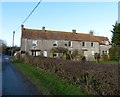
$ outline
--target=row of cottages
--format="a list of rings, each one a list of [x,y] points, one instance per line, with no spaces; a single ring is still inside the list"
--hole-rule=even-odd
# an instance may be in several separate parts
[[[37,56],[43,54],[43,56],[48,57],[52,56],[51,55],[50,52],[52,48],[56,47],[60,47],[67,48],[71,55],[74,50],[78,50],[79,54],[82,51],[87,60],[94,60],[94,54],[97,53],[103,54],[107,54],[109,53],[110,43],[107,37],[101,36],[94,36],[92,32],[91,32],[88,34],[81,33],[77,33],[76,30],[72,30],[72,32],[58,31],[56,31],[46,30],[45,27],[42,27],[42,30],[39,30],[24,28],[24,25],[23,24],[21,27],[22,32],[21,39],[21,52],[25,53],[26,52],[30,54],[30,55]],[[58,53],[54,53],[53,52],[52,57],[58,57],[59,55]]]

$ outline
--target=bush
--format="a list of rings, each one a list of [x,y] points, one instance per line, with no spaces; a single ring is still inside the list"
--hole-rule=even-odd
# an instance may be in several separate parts
[[[95,53],[94,58],[95,56],[95,60],[99,63],[100,59],[100,53]]]
[[[110,60],[118,60],[116,61],[120,60],[120,46],[112,46],[109,50]]]

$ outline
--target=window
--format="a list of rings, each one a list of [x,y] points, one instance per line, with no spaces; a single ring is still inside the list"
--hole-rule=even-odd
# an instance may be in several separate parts
[[[85,42],[82,42],[82,46],[85,47]]]
[[[105,51],[105,54],[107,54],[107,51]]]
[[[58,53],[53,53],[53,58],[57,58],[58,57]]]
[[[95,46],[94,45],[93,41],[92,43],[91,41],[91,47]]]
[[[102,54],[104,54],[104,51],[102,51]]]
[[[36,47],[37,45],[37,40],[33,40],[32,42],[32,46]]]
[[[58,55],[55,53],[53,53],[53,57],[56,57]]]
[[[67,44],[64,45],[67,46]]]
[[[94,51],[92,51],[91,54],[94,55]]]
[[[68,43],[68,46],[72,47],[72,42],[70,40]]]
[[[54,41],[53,46],[56,47],[58,46],[58,41]]]
[[[45,57],[47,57],[47,51],[43,51],[44,58]]]
[[[72,51],[69,51],[69,54],[72,54]]]

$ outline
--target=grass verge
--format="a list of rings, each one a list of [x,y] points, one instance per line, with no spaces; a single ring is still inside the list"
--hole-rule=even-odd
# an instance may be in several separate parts
[[[87,95],[87,93],[86,93],[80,89],[77,85],[72,85],[70,84],[66,81],[61,79],[56,75],[49,72],[45,71],[41,69],[39,69],[30,64],[25,64],[21,62],[16,60],[12,60],[12,61],[15,65],[29,80],[41,91],[43,95]]]
[[[118,62],[116,61],[100,61],[99,65],[100,64],[118,64]]]

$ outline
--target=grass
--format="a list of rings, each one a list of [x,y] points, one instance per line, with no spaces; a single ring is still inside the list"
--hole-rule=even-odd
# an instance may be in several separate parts
[[[118,61],[100,61],[99,65],[100,64],[118,64]]]
[[[45,71],[41,69],[39,69],[30,64],[25,64],[19,61],[15,60],[13,60],[13,62],[18,69],[34,84],[38,89],[39,90],[41,91],[43,95],[87,95],[87,93],[83,91],[78,87],[80,86],[74,85],[69,84],[67,81],[61,79],[56,75],[49,72]]]

